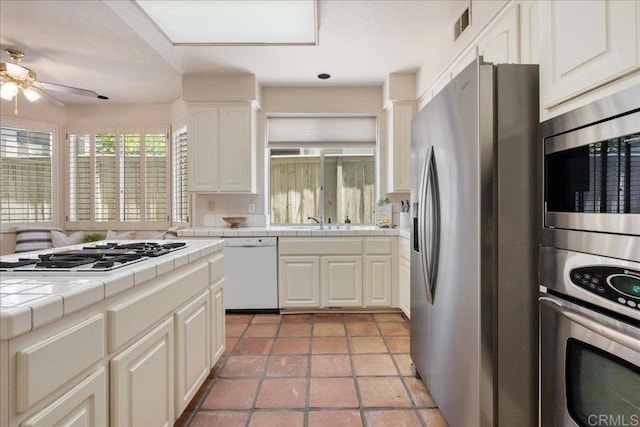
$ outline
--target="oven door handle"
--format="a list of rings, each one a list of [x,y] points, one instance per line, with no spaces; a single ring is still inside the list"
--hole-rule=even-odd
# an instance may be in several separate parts
[[[540,303],[546,302],[551,303],[553,309],[563,316],[597,334],[635,351],[640,353],[640,330],[637,328],[599,314],[594,316],[592,311],[583,308],[577,305],[563,301],[557,298],[549,296],[539,298]]]

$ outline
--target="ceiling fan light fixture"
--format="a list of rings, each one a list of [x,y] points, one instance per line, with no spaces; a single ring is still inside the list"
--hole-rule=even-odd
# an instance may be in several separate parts
[[[6,82],[8,83],[4,83],[0,89],[0,98],[4,99],[5,100],[10,101],[15,97],[18,92],[19,87],[18,86],[15,82]]]
[[[22,91],[26,98],[31,102],[37,101],[37,100],[41,98],[41,96],[37,91],[30,87],[26,87],[28,88],[22,88]]]
[[[16,79],[22,80],[26,79],[29,75],[30,70],[17,64],[11,63],[6,63],[6,72],[12,77]]]

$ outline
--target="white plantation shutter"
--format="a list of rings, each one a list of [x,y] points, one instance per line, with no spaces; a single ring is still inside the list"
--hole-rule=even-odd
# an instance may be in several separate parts
[[[174,222],[188,222],[188,202],[187,179],[187,128],[184,126],[177,130],[174,136],[172,155],[173,159],[172,163],[173,169],[173,218]]]
[[[5,223],[48,222],[52,220],[52,150],[53,132],[28,130],[15,127],[3,126],[0,131],[0,220]]]
[[[150,221],[160,221],[166,219],[168,214],[167,209],[167,139],[167,134],[163,133],[145,133],[145,157],[144,161],[145,179],[145,220]]]
[[[69,167],[69,214],[67,219],[69,227],[88,226],[99,224],[106,228],[116,228],[120,226],[142,228],[165,228],[168,224],[168,170],[167,143],[168,135],[166,126],[141,129],[129,129],[103,133],[80,131],[69,135],[68,163]]]
[[[142,181],[141,170],[141,134],[125,134],[120,136],[120,181],[121,185],[120,198],[120,217],[121,221],[129,222],[131,221],[136,222],[142,219],[141,212],[142,208],[141,204],[142,196],[141,185]]]
[[[113,134],[97,134],[95,137],[95,144],[94,148],[95,158],[94,181],[94,195],[95,207],[94,220],[98,222],[107,222],[116,220],[117,185],[116,144],[116,136]]]
[[[91,135],[87,134],[74,134],[69,136],[69,169],[71,173],[69,175],[69,213],[71,221],[90,221],[91,215]]]

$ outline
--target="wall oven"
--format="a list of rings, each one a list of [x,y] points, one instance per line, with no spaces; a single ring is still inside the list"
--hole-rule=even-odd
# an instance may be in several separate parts
[[[640,426],[640,263],[630,262],[558,249],[542,247],[540,254],[540,280],[544,290],[540,299],[540,417],[540,426]]]
[[[539,254],[540,398],[540,425],[545,427],[640,426],[640,84],[629,89],[541,124],[540,168],[542,177],[541,242]]]

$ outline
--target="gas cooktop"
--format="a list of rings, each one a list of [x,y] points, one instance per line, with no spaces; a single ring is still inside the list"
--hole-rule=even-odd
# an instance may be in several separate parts
[[[52,253],[39,254],[37,258],[20,258],[16,261],[0,261],[0,271],[26,272],[45,271],[101,272],[114,270],[149,258],[162,256],[186,247],[186,242],[172,242],[168,243],[146,242],[120,243],[108,242],[104,244],[88,246],[78,249]]]

